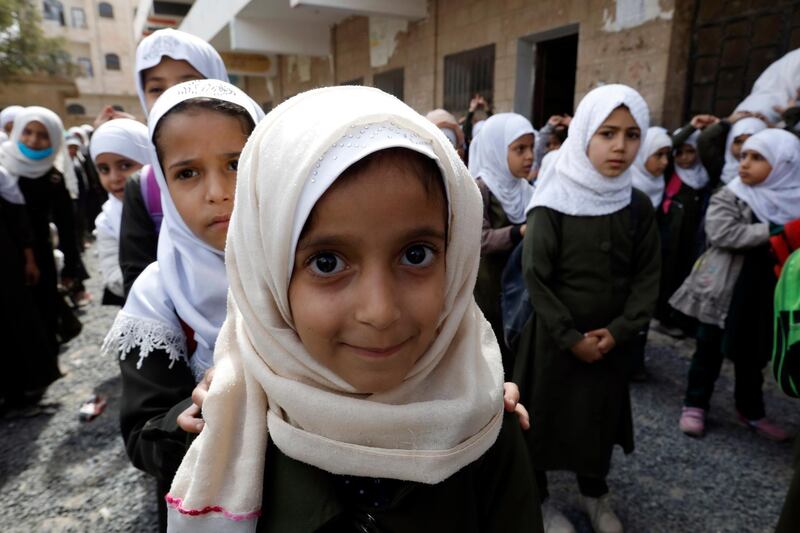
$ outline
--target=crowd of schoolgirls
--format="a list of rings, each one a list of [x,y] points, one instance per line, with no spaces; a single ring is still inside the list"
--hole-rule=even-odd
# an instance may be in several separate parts
[[[30,358],[16,358],[2,385],[6,404],[35,401],[58,376],[58,286],[70,287],[73,302],[86,302],[80,254],[92,230],[107,304],[122,306],[102,348],[119,359],[122,381],[120,420],[125,449],[134,465],[154,477],[162,531],[575,531],[548,497],[548,471],[572,471],[594,531],[623,531],[611,503],[607,481],[614,444],[630,454],[634,446],[629,381],[646,379],[644,352],[651,321],[661,333],[697,338],[678,427],[690,436],[703,436],[709,402],[724,356],[734,361],[736,376],[735,404],[742,424],[775,441],[790,437],[764,413],[762,371],[773,352],[773,296],[794,283],[776,278],[799,270],[788,256],[800,239],[800,143],[793,129],[799,113],[793,97],[755,92],[727,119],[702,114],[672,134],[654,125],[642,95],[624,85],[602,85],[584,96],[574,114],[551,117],[539,132],[521,114],[493,113],[487,100],[477,94],[462,121],[441,108],[423,116],[376,88],[350,87],[321,88],[294,96],[265,117],[259,105],[229,82],[222,59],[208,43],[176,30],[159,30],[137,46],[135,82],[148,125],[106,109],[93,132],[64,130],[56,114],[39,107],[5,110],[14,123],[0,149],[0,247],[15,251],[2,265],[13,289],[3,309],[6,339]],[[784,532],[798,528],[800,480],[795,476],[780,526]],[[787,321],[781,360],[795,366]],[[58,226],[60,255],[54,252],[49,222]],[[108,195],[98,203],[96,181]]]

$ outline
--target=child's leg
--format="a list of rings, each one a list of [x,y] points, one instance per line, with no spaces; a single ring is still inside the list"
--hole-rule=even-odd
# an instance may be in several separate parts
[[[718,327],[702,323],[698,326],[696,346],[697,347],[692,359],[689,371],[687,388],[684,405],[688,407],[694,407],[707,410],[713,391],[715,382],[719,375],[723,359],[721,344],[723,331]]]
[[[600,498],[609,492],[609,488],[606,482],[605,478],[596,478],[579,475],[577,475],[577,481],[581,495],[592,498]]]
[[[754,353],[746,354],[739,354],[735,360],[735,389],[734,393],[736,408],[739,413],[749,420],[759,420],[765,417],[765,412],[762,388],[763,384],[762,364],[758,355]]]

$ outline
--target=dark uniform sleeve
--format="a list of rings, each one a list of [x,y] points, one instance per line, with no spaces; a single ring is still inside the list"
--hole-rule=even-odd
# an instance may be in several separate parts
[[[703,165],[706,169],[710,177],[713,184],[718,183],[725,163],[725,153],[728,134],[731,128],[731,124],[726,120],[719,120],[721,121],[707,127],[702,131],[698,140],[698,154]]]
[[[654,312],[658,297],[661,265],[660,240],[653,210],[646,196],[642,193],[636,193],[633,200],[638,203],[638,220],[633,247],[632,277],[629,295],[625,304],[623,314],[612,321],[608,328],[618,344],[630,342],[636,334],[648,324]]]
[[[145,268],[157,259],[157,251],[158,237],[155,226],[146,207],[141,192],[139,179],[131,179],[126,183],[124,195],[120,234],[120,243],[119,260],[123,277],[124,291],[127,296],[134,282]]]
[[[129,353],[125,360],[120,361],[122,388],[120,411],[120,425],[128,456],[135,467],[167,482],[171,481],[188,447],[190,436],[177,425],[177,416],[192,404],[191,394],[195,384],[191,371],[183,361],[177,361],[170,369],[168,355],[163,350],[156,350],[143,359],[141,368],[136,368],[139,357],[137,351]]]
[[[521,239],[521,225],[510,225],[499,228],[493,228],[491,220],[490,193],[489,189],[483,181],[478,178],[477,183],[483,199],[483,218],[481,242],[481,254],[483,255],[501,252],[508,252],[518,244]]]
[[[503,426],[497,440],[484,457],[481,465],[479,484],[484,494],[479,498],[480,512],[483,522],[478,530],[488,532],[508,532],[515,531],[536,533],[543,532],[541,512],[541,504],[529,457],[516,414],[512,413],[504,413]]]
[[[11,236],[18,245],[20,249],[32,248],[34,244],[34,236],[32,228],[25,205],[19,205],[10,203],[0,198],[0,202],[2,205],[2,211],[9,227]]]
[[[683,126],[674,132],[671,136],[673,144],[673,148],[677,148],[686,142],[686,140],[697,130],[690,123]]]
[[[65,277],[81,280],[89,277],[81,258],[75,225],[75,220],[72,202],[62,175],[58,173],[59,180],[53,184],[53,195],[52,214],[54,222],[58,230],[59,240],[59,248],[64,255],[64,268],[62,274]]]
[[[559,241],[560,225],[556,219],[559,215],[549,208],[537,207],[528,215],[528,230],[523,241],[523,277],[531,297],[531,301],[537,316],[542,319],[561,350],[568,350],[583,338],[582,333],[578,331],[570,312],[551,289],[556,276],[556,263],[559,253]]]

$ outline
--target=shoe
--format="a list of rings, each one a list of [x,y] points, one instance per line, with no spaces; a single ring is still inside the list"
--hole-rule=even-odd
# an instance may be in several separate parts
[[[788,440],[792,437],[788,432],[765,417],[757,420],[751,420],[744,417],[741,413],[737,413],[740,423],[744,426],[754,431],[765,438],[778,442],[783,442]]]
[[[686,337],[685,333],[682,329],[677,327],[669,326],[659,321],[653,327],[654,330],[658,332],[676,339],[682,339]]]
[[[704,434],[705,419],[706,413],[704,409],[693,407],[689,407],[683,406],[679,424],[680,430],[687,435],[694,437],[702,437]]]
[[[542,517],[545,533],[575,533],[574,527],[562,513],[548,502],[544,502],[541,507]]]
[[[623,527],[619,519],[611,508],[608,493],[598,498],[594,498],[582,496],[583,503],[588,514],[593,528],[596,533],[623,533]]]

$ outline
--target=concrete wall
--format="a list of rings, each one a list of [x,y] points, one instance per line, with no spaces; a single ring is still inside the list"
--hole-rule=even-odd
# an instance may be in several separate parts
[[[4,79],[0,86],[0,110],[10,105],[20,105],[24,106],[39,105],[51,109],[66,121],[67,118],[65,100],[78,95],[78,89],[72,80],[47,76],[27,76],[8,79]]]

